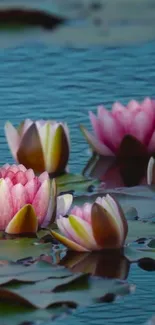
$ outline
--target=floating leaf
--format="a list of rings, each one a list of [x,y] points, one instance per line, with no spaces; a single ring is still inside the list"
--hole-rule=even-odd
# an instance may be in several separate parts
[[[57,283],[57,278],[60,278],[60,282],[61,282],[61,278],[65,278],[70,276],[71,272],[63,267],[56,266],[52,266],[49,264],[45,262],[39,263],[40,262],[37,263],[26,267],[22,265],[15,265],[9,264],[11,265],[1,267],[0,270],[0,284],[2,284],[14,281],[23,282],[35,282],[43,280],[49,278],[54,278],[54,284]]]
[[[53,291],[53,283],[52,279],[38,282],[30,286],[21,285],[20,287],[15,289],[7,287],[0,287],[0,298],[10,303],[15,302],[21,305],[43,309],[56,304],[61,305],[65,303],[71,306],[82,305],[86,306],[103,298],[106,294],[111,293],[115,295],[124,295],[130,293],[131,287],[127,283],[116,280],[96,278],[91,278],[87,275],[80,275],[75,277],[73,281],[74,275],[70,282],[63,279],[64,283],[58,287],[56,291]]]
[[[14,304],[10,304],[2,302],[0,302],[0,320],[1,324],[13,325],[32,324],[34,321],[36,324],[41,322],[42,321],[46,322],[51,321],[62,314],[67,314],[68,310],[67,306],[50,308],[47,310],[35,309],[24,306],[22,306]]]
[[[57,184],[59,193],[62,192],[73,192],[78,193],[93,192],[98,185],[99,185],[99,181],[96,180],[89,177],[86,177],[79,174],[67,174],[57,177]]]
[[[23,238],[19,238],[21,239],[16,239],[0,240],[0,260],[17,261],[17,260],[29,257],[37,257],[43,254],[47,254],[51,252],[51,243],[46,243],[48,244],[40,243],[37,239]]]
[[[136,262],[142,259],[146,258],[155,259],[155,249],[143,248],[138,248],[140,249],[136,248],[126,247],[125,246],[124,253],[127,259],[131,262]]]

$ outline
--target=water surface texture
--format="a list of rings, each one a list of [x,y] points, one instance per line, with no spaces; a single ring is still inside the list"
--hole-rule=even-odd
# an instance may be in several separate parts
[[[83,124],[90,129],[88,114],[89,109],[95,112],[98,104],[105,104],[106,107],[110,108],[113,102],[118,100],[125,104],[132,98],[141,100],[146,96],[155,97],[155,70],[154,66],[155,54],[155,42],[134,47],[116,48],[97,47],[86,49],[75,49],[52,46],[48,47],[35,44],[28,46],[2,50],[0,51],[0,95],[1,103],[0,126],[0,164],[13,161],[7,146],[6,140],[4,134],[4,124],[7,119],[16,125],[22,120],[28,117],[34,119],[54,119],[66,121],[70,128],[72,143],[72,150],[70,160],[70,171],[79,173],[83,168],[88,158],[88,146],[83,137],[79,129],[79,124]],[[136,293],[131,296],[122,298],[112,304],[108,304],[93,306],[86,309],[77,310],[72,316],[65,320],[68,325],[72,324],[77,325],[86,323],[98,325],[103,324],[107,325],[120,324],[144,324],[155,313],[154,296],[155,292],[152,283],[154,283],[154,273],[145,272],[133,265],[128,280],[137,285]],[[63,324],[64,320],[55,320],[51,324]]]

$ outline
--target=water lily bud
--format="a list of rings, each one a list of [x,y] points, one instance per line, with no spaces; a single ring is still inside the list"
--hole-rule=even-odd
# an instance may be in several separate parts
[[[34,122],[30,119],[26,119],[17,129],[8,121],[5,125],[5,132],[9,147],[15,160],[27,168],[31,168],[37,173],[41,173],[46,171],[50,174],[59,174],[65,171],[68,162],[69,156],[69,145],[70,147],[69,131],[67,125],[64,123],[60,123],[53,121],[47,121],[41,120]]]
[[[60,234],[54,231],[51,231],[51,234],[58,240],[66,246],[73,250],[78,251],[90,251],[106,249],[120,249],[124,244],[127,234],[128,230],[128,226],[127,221],[121,208],[118,202],[110,195],[106,195],[105,197],[98,197],[93,204],[87,203],[80,207],[75,205],[70,212],[68,217],[64,217],[60,216],[57,220],[57,224],[60,231],[63,235]]]

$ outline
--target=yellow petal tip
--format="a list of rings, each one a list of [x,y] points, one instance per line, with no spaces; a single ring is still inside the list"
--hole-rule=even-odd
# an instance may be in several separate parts
[[[14,235],[18,234],[27,233],[36,233],[38,228],[38,222],[37,217],[34,210],[33,206],[30,204],[28,204],[26,205],[20,209],[9,223],[5,230],[6,233]]]

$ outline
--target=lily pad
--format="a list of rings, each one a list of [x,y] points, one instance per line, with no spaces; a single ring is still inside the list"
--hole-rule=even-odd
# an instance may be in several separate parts
[[[40,243],[37,239],[25,238],[19,238],[21,239],[16,239],[0,240],[0,260],[13,261],[15,262],[20,259],[31,257],[38,257],[43,254],[49,254],[51,251],[51,247],[52,247],[51,243],[43,244],[45,243]]]
[[[73,174],[69,173],[71,174],[67,174],[57,177],[57,179],[58,193],[63,192],[74,192],[75,194],[79,193],[77,194],[83,193],[96,191],[94,190],[99,186],[99,181],[95,179],[78,174]]]
[[[144,248],[138,248],[140,249],[136,248],[126,247],[125,246],[124,253],[127,259],[131,262],[136,262],[140,260],[145,258],[149,258],[155,260],[155,249],[151,249],[146,247]]]
[[[53,285],[56,285],[57,281],[57,279],[60,279],[60,284],[61,282],[61,278],[65,279],[72,275],[71,272],[63,267],[56,266],[52,266],[49,264],[45,262],[37,262],[37,263],[26,267],[22,265],[14,265],[10,264],[6,266],[1,267],[0,270],[0,285],[8,283],[13,281],[24,282],[35,282],[43,280],[49,278],[53,278]]]
[[[32,324],[33,322],[37,324],[43,321],[45,322],[51,321],[57,317],[61,315],[67,315],[68,311],[70,310],[66,306],[49,308],[48,310],[44,310],[31,308],[25,306],[21,306],[14,304],[10,304],[2,302],[0,302],[0,320],[1,324],[14,325],[28,324]]]
[[[28,286],[22,285],[18,288],[14,289],[8,286],[0,288],[0,298],[10,303],[15,302],[26,306],[44,309],[55,304],[59,305],[66,304],[72,306],[83,305],[85,306],[96,302],[103,298],[106,294],[110,293],[116,295],[123,295],[127,294],[131,292],[131,286],[127,283],[117,280],[110,279],[92,278],[87,275],[80,275],[75,277],[75,279],[69,282],[64,279],[64,284],[61,285],[54,290],[53,282],[52,279],[38,282],[34,284]]]

